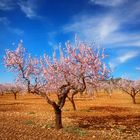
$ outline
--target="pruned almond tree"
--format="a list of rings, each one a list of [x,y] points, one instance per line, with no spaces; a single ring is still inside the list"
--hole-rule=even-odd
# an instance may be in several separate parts
[[[56,129],[60,129],[63,127],[62,124],[62,108],[64,107],[66,99],[71,91],[73,91],[74,95],[85,91],[87,83],[91,81],[94,86],[98,86],[98,81],[103,80],[108,78],[108,75],[109,71],[104,61],[104,51],[102,51],[94,46],[91,47],[91,46],[83,42],[77,44],[73,46],[68,41],[66,44],[65,50],[62,51],[60,57],[56,57],[55,51],[52,58],[46,55],[44,55],[44,57],[39,60],[33,61],[34,60],[30,57],[25,57],[30,60],[23,60],[25,51],[20,50],[24,50],[21,45],[14,51],[7,50],[6,52],[5,61],[6,67],[7,67],[12,70],[14,70],[18,73],[18,77],[21,77],[26,80],[26,78],[30,81],[29,79],[34,77],[36,86],[34,87],[35,91],[37,88],[38,90],[37,94],[39,94],[43,95],[48,103],[53,107],[55,114],[55,125]],[[54,97],[53,100],[51,94],[55,94],[57,98],[57,101]]]
[[[131,96],[133,103],[136,104],[136,95],[139,94],[140,94],[140,80],[136,80],[134,81],[125,79],[121,79],[118,83],[118,87],[124,92]]]
[[[3,84],[0,84],[0,95],[4,95],[5,91],[5,88]]]
[[[11,84],[6,88],[8,88],[8,92],[13,94],[14,96],[15,101],[17,98],[17,94],[21,93],[23,90],[22,86],[17,83],[13,84]]]
[[[113,78],[110,79],[101,81],[100,80],[99,85],[100,89],[104,90],[104,93],[107,93],[111,99],[113,92],[113,90],[115,87],[114,83],[115,85]]]
[[[0,90],[1,89],[4,95],[4,92],[6,94],[7,93],[15,95],[14,96],[15,101],[17,98],[17,94],[21,93],[24,89],[25,88],[18,83],[11,83],[13,84],[6,83],[8,84],[4,84],[0,86]]]
[[[55,121],[55,125],[57,129],[63,128],[62,127],[62,122],[61,117],[62,109],[64,105],[70,91],[73,90],[74,95],[78,93],[82,92],[86,89],[86,85],[89,80],[92,79],[93,85],[97,85],[99,80],[107,79],[108,75],[108,71],[104,62],[103,64],[103,54],[96,48],[91,48],[88,44],[82,43],[76,46],[71,46],[70,42],[67,42],[66,44],[65,57],[64,55],[60,57],[60,59],[56,58],[55,53],[54,54],[52,59],[51,59],[47,56],[46,55],[43,61],[42,60],[43,74],[47,81],[46,88],[46,99],[49,104],[54,108],[56,118]],[[50,93],[54,92],[56,95],[58,100],[56,101],[50,99],[47,93],[49,92]]]

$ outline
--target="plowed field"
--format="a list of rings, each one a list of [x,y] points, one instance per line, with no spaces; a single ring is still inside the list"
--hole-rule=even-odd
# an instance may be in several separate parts
[[[80,97],[75,97],[75,102],[77,107],[77,111],[73,111],[71,103],[67,100],[65,105],[63,109],[62,119],[63,123],[63,129],[58,131],[54,129],[54,114],[53,110],[50,105],[48,105],[46,101],[42,98],[38,96],[32,95],[18,95],[17,100],[14,100],[14,96],[12,94],[4,95],[0,95],[0,140],[82,140],[140,140],[140,96],[137,96],[136,99],[137,104],[133,105],[131,98],[126,94],[122,94],[116,91],[113,94],[111,98],[106,94],[100,92],[96,98],[92,99],[84,95]]]

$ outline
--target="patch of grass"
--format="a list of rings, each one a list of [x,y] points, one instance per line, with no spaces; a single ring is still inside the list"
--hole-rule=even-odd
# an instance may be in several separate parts
[[[90,109],[81,109],[80,111],[86,112],[90,112],[93,111],[89,108]]]
[[[91,110],[89,109],[84,110],[87,112],[91,112]]]
[[[29,120],[24,123],[27,125],[34,125],[35,123],[31,120]]]
[[[122,127],[118,127],[117,126],[116,131],[120,133],[122,132],[122,133],[126,131],[126,127],[124,126],[120,126]]]
[[[28,114],[35,114],[35,112],[28,112]]]
[[[53,124],[51,123],[50,123],[43,125],[42,128],[49,128],[47,129],[55,128]]]
[[[70,109],[63,109],[63,111],[70,111]]]
[[[63,129],[65,132],[66,132],[75,134],[81,137],[88,135],[86,134],[88,133],[84,130],[80,128],[72,126],[70,126]]]

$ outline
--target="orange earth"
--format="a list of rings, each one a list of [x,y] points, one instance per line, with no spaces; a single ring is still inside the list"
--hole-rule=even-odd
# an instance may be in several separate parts
[[[114,91],[114,92],[111,98],[105,93],[100,93],[96,94],[94,99],[85,95],[75,98],[75,102],[77,107],[77,111],[73,111],[71,103],[67,100],[65,105],[63,108],[63,113],[62,117],[63,125],[63,129],[58,131],[54,129],[54,113],[52,107],[42,98],[38,96],[32,95],[18,95],[17,100],[14,100],[14,96],[9,94],[5,95],[0,95],[0,140],[140,140],[140,95],[136,97],[137,104],[133,104],[130,96],[126,94],[119,91]]]

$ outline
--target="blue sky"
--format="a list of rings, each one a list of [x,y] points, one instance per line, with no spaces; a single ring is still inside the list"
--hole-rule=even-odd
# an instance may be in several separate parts
[[[64,45],[65,41],[69,40],[73,41],[76,33],[79,38],[85,41],[91,42],[95,42],[102,47],[106,48],[106,52],[108,55],[108,62],[113,72],[113,77],[125,77],[133,79],[140,79],[140,0],[0,0],[0,82],[4,83],[7,82],[12,82],[14,79],[14,74],[9,72],[4,68],[2,60],[5,52],[5,48],[14,49],[17,47],[18,42],[22,39],[25,48],[34,56],[38,56],[43,55],[44,51],[48,54],[52,54],[53,49],[57,47],[60,42]]]

